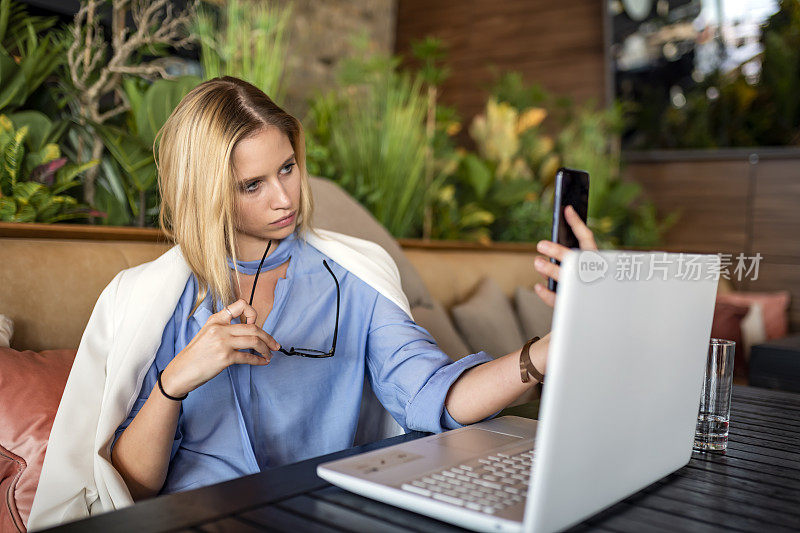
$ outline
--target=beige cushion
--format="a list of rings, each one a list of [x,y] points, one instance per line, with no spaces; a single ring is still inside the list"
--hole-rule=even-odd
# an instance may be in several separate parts
[[[8,317],[4,315],[0,315],[0,348],[10,346],[10,341],[13,335],[13,321]]]
[[[467,345],[456,330],[446,311],[438,302],[434,302],[431,308],[420,306],[413,307],[412,312],[415,322],[427,330],[436,341],[439,348],[449,356],[452,360],[458,360],[471,353]]]
[[[767,340],[766,330],[764,321],[762,303],[755,302],[751,304],[747,313],[741,322],[742,342],[745,360],[749,360],[752,346],[763,343]]]
[[[523,334],[510,302],[503,293],[500,287],[493,278],[487,277],[481,281],[473,295],[463,303],[456,305],[451,309],[454,320],[458,329],[473,352],[483,350],[495,357],[500,357],[521,348],[525,341]]]
[[[336,184],[329,180],[311,176],[310,181],[314,203],[313,226],[320,228],[338,232],[377,243],[387,251],[396,263],[401,277],[402,286],[411,307],[420,306],[432,307],[433,300],[417,270],[407,258],[394,238],[368,211]]]
[[[531,287],[536,283],[546,283],[546,279],[534,269],[533,264],[537,254],[526,251],[511,251],[488,247],[484,249],[475,249],[451,247],[443,248],[430,248],[418,246],[404,248],[405,255],[418,271],[432,297],[448,309],[468,299],[482,279],[489,276],[494,279],[508,298],[513,299],[515,289],[519,286]]]
[[[553,309],[542,301],[541,299],[534,291],[524,287],[517,287],[514,297],[517,314],[524,336],[526,340],[536,336],[542,337],[550,332],[552,323]]]
[[[89,317],[100,293],[119,271],[139,263],[156,258],[170,247],[166,244],[111,241],[106,242],[35,239],[2,239],[0,246],[3,255],[0,267],[0,311],[13,320],[15,332],[10,346],[15,349],[40,351],[48,349],[77,348]]]

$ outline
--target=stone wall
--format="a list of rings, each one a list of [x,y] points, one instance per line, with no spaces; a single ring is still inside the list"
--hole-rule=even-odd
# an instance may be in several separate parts
[[[302,120],[307,112],[306,99],[318,90],[326,90],[334,83],[336,67],[340,61],[351,53],[350,40],[355,33],[366,32],[372,49],[392,54],[395,44],[396,12],[397,0],[295,0],[290,38],[290,52],[287,61],[287,85],[285,109]]]

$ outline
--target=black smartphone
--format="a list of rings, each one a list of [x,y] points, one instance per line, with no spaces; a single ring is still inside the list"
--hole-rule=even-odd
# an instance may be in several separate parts
[[[571,205],[585,223],[588,215],[589,185],[589,174],[585,171],[562,168],[557,171],[555,182],[555,188],[551,240],[569,248],[579,248],[579,242],[564,216],[564,211],[567,205]],[[548,278],[548,290],[557,291],[557,283],[553,278]],[[556,264],[561,264],[555,259],[551,257],[550,261]]]

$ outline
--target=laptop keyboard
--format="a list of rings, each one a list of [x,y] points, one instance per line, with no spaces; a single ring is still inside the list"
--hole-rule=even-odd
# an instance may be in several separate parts
[[[405,483],[400,487],[405,491],[484,513],[493,514],[509,506],[525,501],[527,494],[533,455],[533,449],[514,455],[495,453],[483,458],[433,473],[429,473],[415,480]]]

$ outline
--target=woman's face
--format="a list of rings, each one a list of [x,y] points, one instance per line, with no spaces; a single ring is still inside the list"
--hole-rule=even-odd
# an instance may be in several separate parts
[[[238,142],[233,151],[233,161],[237,178],[236,207],[237,253],[242,261],[258,259],[263,255],[265,242],[270,239],[283,239],[294,231],[300,202],[301,178],[293,148],[287,136],[275,127],[270,126],[255,135]]]

